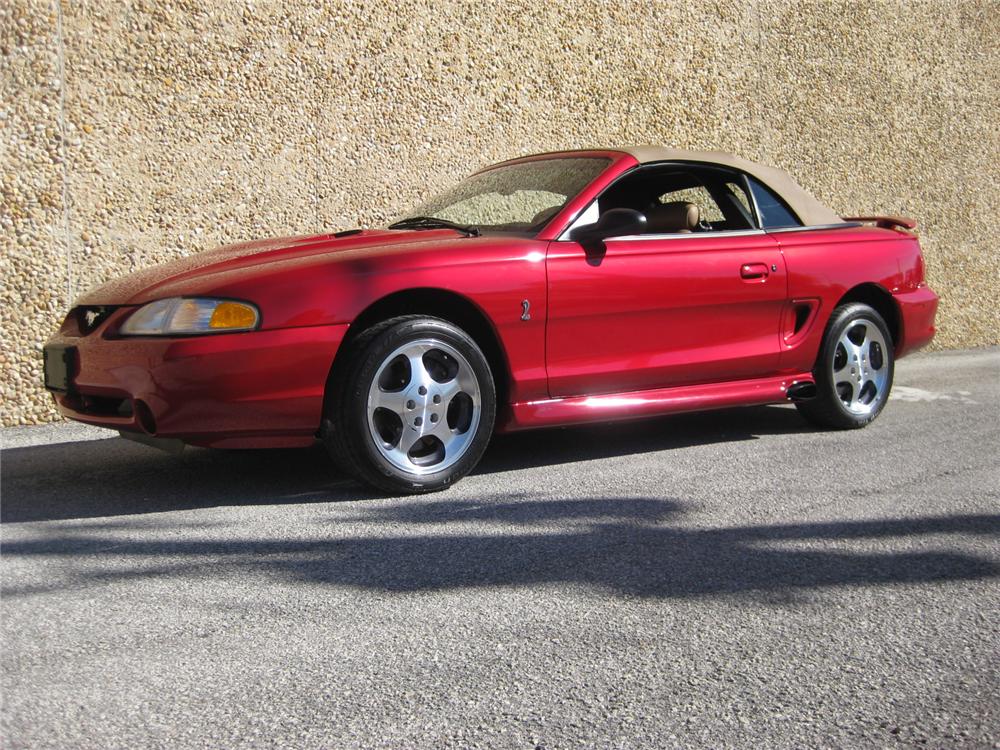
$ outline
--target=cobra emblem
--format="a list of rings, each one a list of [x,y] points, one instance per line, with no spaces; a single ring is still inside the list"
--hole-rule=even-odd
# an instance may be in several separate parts
[[[526,299],[521,302],[522,309],[521,318],[522,321],[527,321],[531,319],[530,310],[530,302]]]

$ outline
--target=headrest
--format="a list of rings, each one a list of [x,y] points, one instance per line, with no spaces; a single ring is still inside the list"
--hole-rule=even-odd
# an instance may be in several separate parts
[[[698,226],[701,212],[696,204],[678,201],[661,204],[656,204],[646,211],[649,233],[663,233],[690,232]]]

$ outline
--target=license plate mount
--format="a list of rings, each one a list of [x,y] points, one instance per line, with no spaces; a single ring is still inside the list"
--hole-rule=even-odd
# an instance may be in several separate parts
[[[78,353],[75,346],[51,345],[43,349],[44,382],[47,390],[60,393],[69,393],[72,389],[72,379],[76,371]]]

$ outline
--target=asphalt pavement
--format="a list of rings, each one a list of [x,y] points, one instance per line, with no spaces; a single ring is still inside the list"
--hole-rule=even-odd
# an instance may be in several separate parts
[[[377,496],[335,473],[320,450],[241,452],[193,450],[173,456],[90,429],[65,425],[0,430],[0,515],[2,519],[2,747],[7,748],[605,748],[1000,747],[1000,349],[917,355],[899,362],[893,400],[875,424],[861,431],[837,432],[812,429],[788,406],[749,408],[615,425],[528,433],[497,438],[478,471],[444,494],[403,499]]]

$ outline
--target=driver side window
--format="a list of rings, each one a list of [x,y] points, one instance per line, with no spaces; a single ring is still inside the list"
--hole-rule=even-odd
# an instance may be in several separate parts
[[[596,222],[600,216],[613,209],[626,208],[642,213],[647,223],[645,234],[686,234],[719,231],[738,231],[756,228],[750,201],[739,174],[728,169],[688,164],[664,164],[639,167],[628,173],[612,185],[575,221],[571,231]]]

